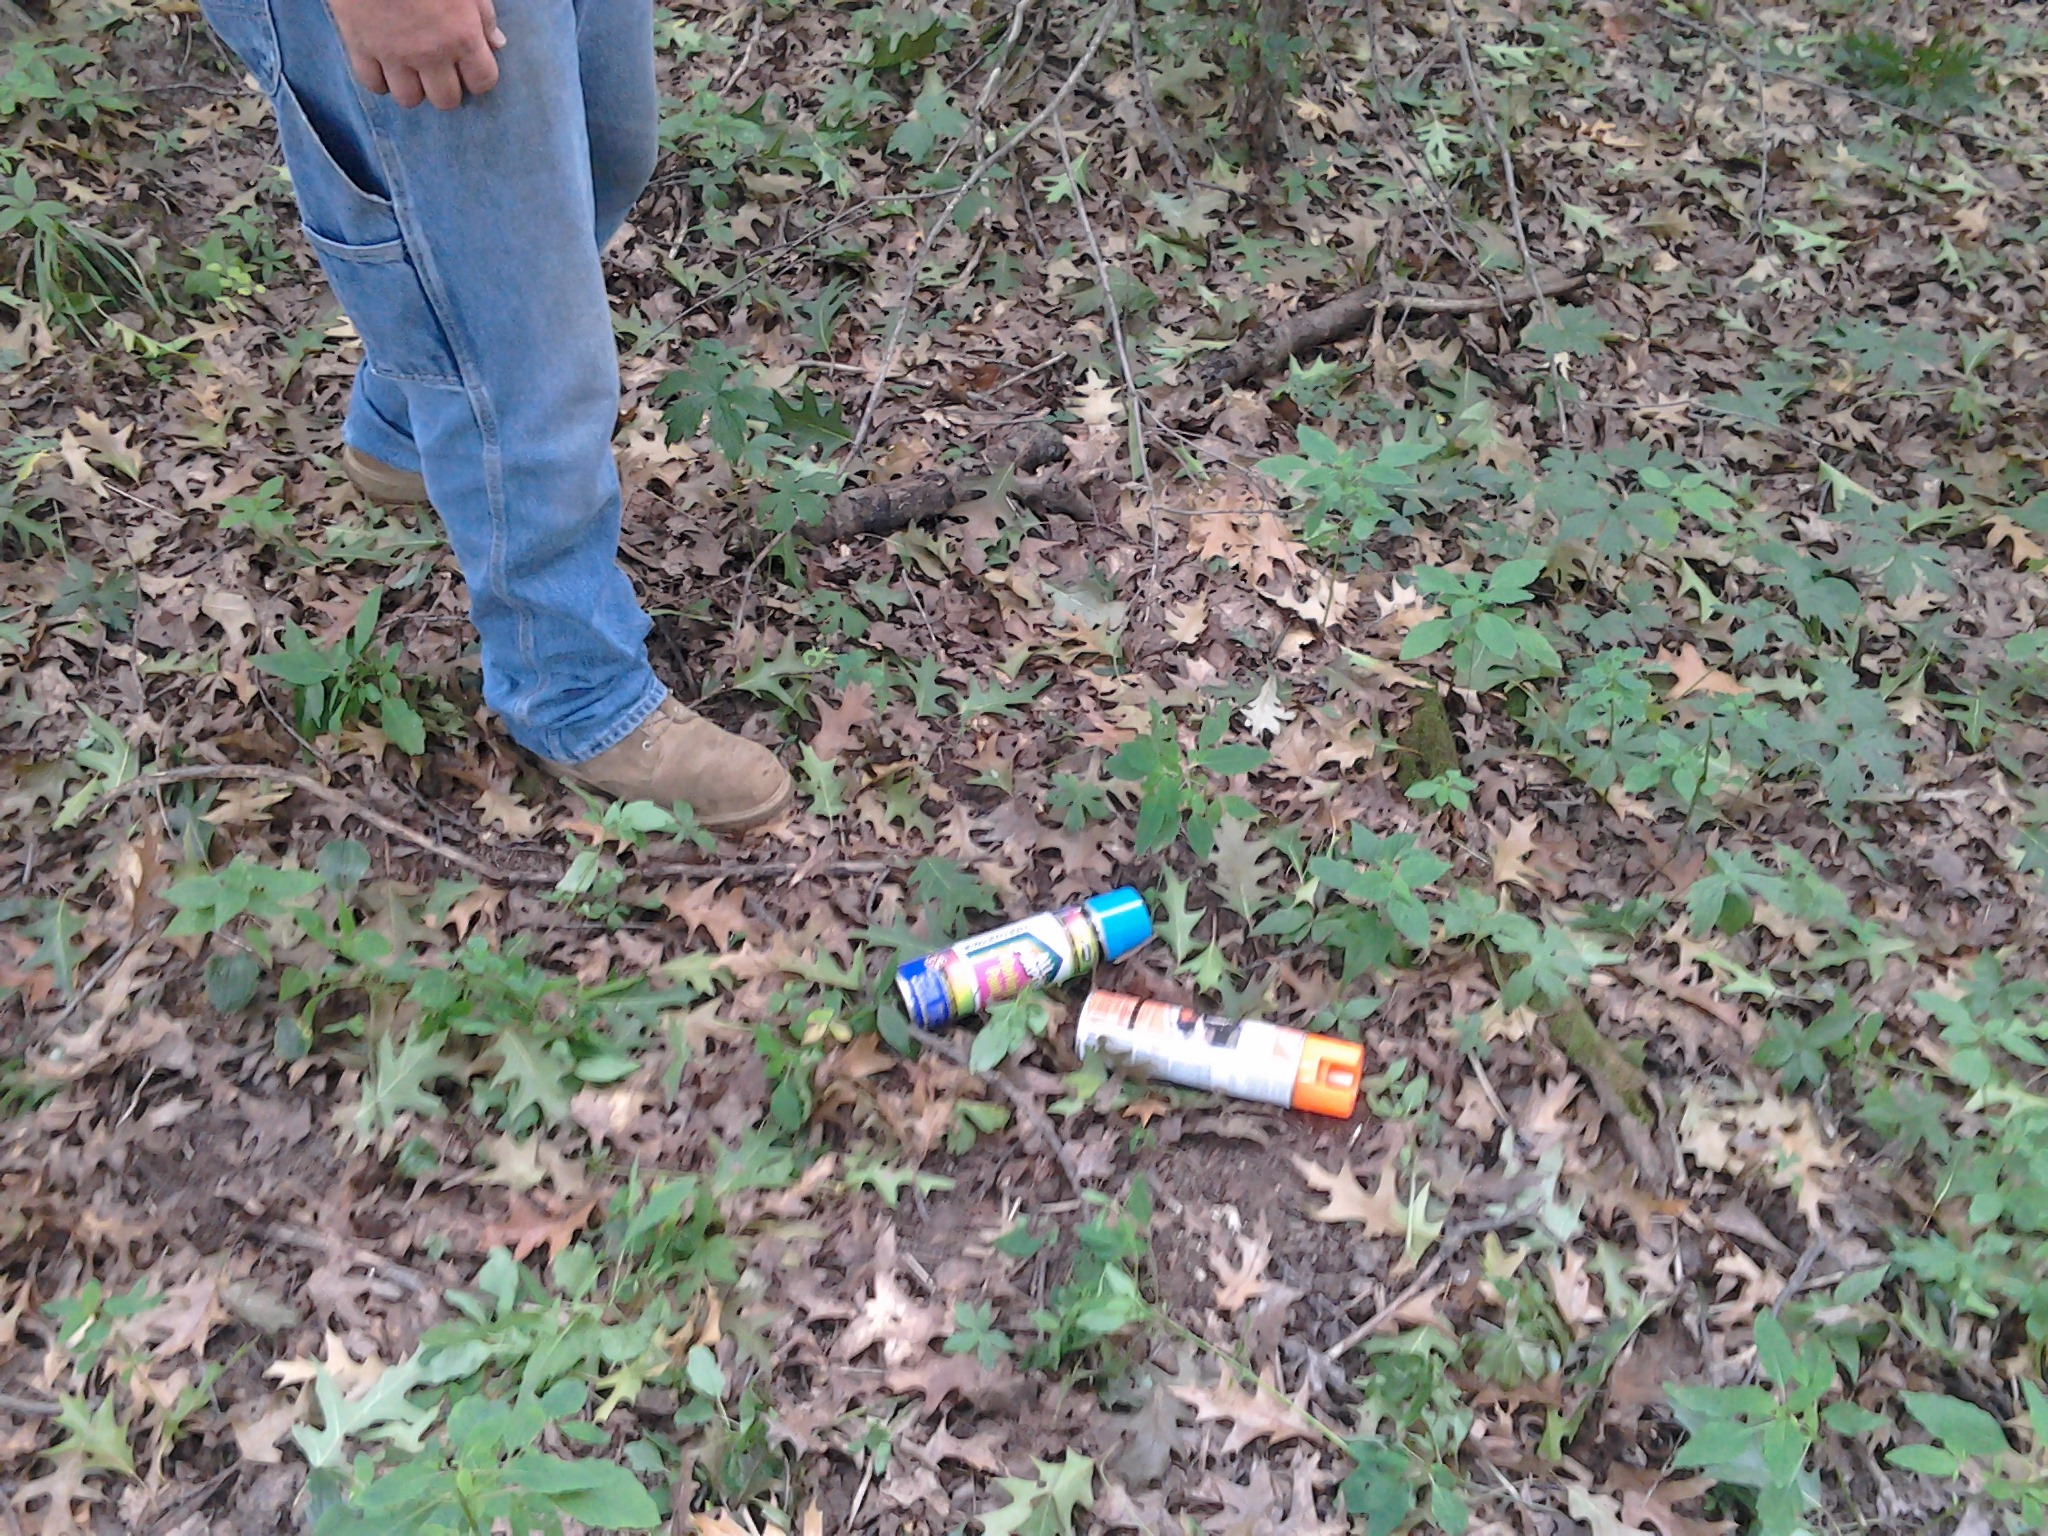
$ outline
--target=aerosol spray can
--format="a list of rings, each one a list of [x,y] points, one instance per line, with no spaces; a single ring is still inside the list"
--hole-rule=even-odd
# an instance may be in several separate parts
[[[978,1012],[1033,987],[1064,982],[1106,960],[1119,960],[1149,939],[1154,929],[1141,893],[1127,886],[1064,910],[1034,915],[899,967],[897,986],[912,1023],[930,1029]]]
[[[1078,1051],[1100,1048],[1106,1055],[1144,1068],[1163,1081],[1339,1118],[1351,1117],[1363,1079],[1363,1047],[1356,1043],[1256,1020],[1231,1020],[1176,1005],[1097,991],[1086,1000],[1075,1028]]]

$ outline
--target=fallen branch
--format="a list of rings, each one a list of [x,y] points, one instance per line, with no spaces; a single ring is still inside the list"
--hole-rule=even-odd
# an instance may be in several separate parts
[[[1467,316],[1507,307],[1526,306],[1573,291],[1584,283],[1587,273],[1548,273],[1535,280],[1509,287],[1496,296],[1419,291],[1361,289],[1289,319],[1255,327],[1231,347],[1202,361],[1196,371],[1207,386],[1235,385],[1272,372],[1296,356],[1357,333],[1382,313]]]
[[[232,763],[195,765],[143,774],[101,794],[92,811],[132,794],[173,784],[203,781],[254,781],[275,783],[312,796],[399,841],[461,869],[490,884],[502,886],[555,886],[562,880],[566,865],[548,871],[499,868],[431,837],[359,802],[344,792],[303,773],[268,766]],[[830,877],[894,872],[903,866],[892,860],[838,860],[819,864],[797,860],[752,861],[737,860],[724,862],[646,861],[636,864],[631,872],[648,879],[774,879],[797,875]]]
[[[832,500],[824,520],[799,532],[812,543],[829,543],[861,535],[884,535],[945,516],[961,503],[1006,494],[1034,510],[1087,517],[1094,508],[1072,481],[1047,469],[1068,457],[1067,441],[1049,424],[1041,422],[1024,428],[988,455],[989,472],[932,471],[844,492]]]

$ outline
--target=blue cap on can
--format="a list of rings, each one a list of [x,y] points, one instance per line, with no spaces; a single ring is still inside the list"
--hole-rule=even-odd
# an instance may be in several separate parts
[[[902,964],[897,973],[897,987],[911,1022],[920,1028],[935,1029],[948,1024],[952,1015],[952,1006],[942,975],[930,969],[926,956]]]
[[[1105,960],[1118,961],[1149,940],[1154,932],[1153,924],[1143,897],[1137,889],[1126,886],[1086,901],[1083,907],[1094,920],[1103,937]]]

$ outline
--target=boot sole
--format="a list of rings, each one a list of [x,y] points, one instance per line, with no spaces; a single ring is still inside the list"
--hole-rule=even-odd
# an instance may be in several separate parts
[[[425,505],[429,501],[423,477],[373,459],[345,444],[340,455],[340,465],[346,477],[370,501],[381,506],[408,506]]]
[[[795,782],[785,774],[783,784],[774,796],[755,807],[718,817],[699,816],[697,824],[702,830],[716,834],[747,831],[773,821],[789,809],[795,798]],[[616,799],[621,798],[613,792],[583,780],[565,766],[543,760],[547,767],[565,782]]]
[[[787,777],[777,795],[760,807],[718,818],[699,818],[699,824],[704,830],[715,833],[724,833],[746,831],[771,822],[788,810],[795,798],[795,783]]]

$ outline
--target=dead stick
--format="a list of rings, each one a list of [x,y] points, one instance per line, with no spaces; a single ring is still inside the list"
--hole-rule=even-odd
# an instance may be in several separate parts
[[[498,868],[430,837],[305,774],[279,768],[245,764],[203,764],[143,774],[101,794],[93,810],[132,793],[178,783],[219,780],[275,782],[310,795],[415,848],[497,885],[551,886],[560,882],[561,872],[517,870]],[[901,869],[900,862],[887,860],[842,860],[813,865],[804,860],[699,862],[650,861],[639,864],[634,872],[648,878],[739,879],[779,878],[803,872],[828,876],[886,873]]]
[[[976,1074],[994,1082],[1056,1159],[1076,1197],[1085,1197],[1085,1187],[1071,1153],[1043,1109],[1025,1088],[1013,1081],[1004,1071]],[[968,1047],[942,1035],[920,1032],[917,1037],[922,1047],[929,1048],[971,1074]]]
[[[1093,505],[1069,478],[1054,473],[1034,474],[999,473],[983,476],[963,476],[942,470],[845,491],[834,498],[821,522],[797,531],[812,543],[831,543],[861,535],[887,535],[919,523],[936,521],[964,503],[1005,493],[1035,511],[1064,513],[1081,519],[1093,515]]]
[[[1273,371],[1295,356],[1357,333],[1384,312],[1459,316],[1528,305],[1573,291],[1587,279],[1585,273],[1555,273],[1505,289],[1499,296],[1362,289],[1284,321],[1259,326],[1234,345],[1202,363],[1199,370],[1206,383],[1236,385]]]

